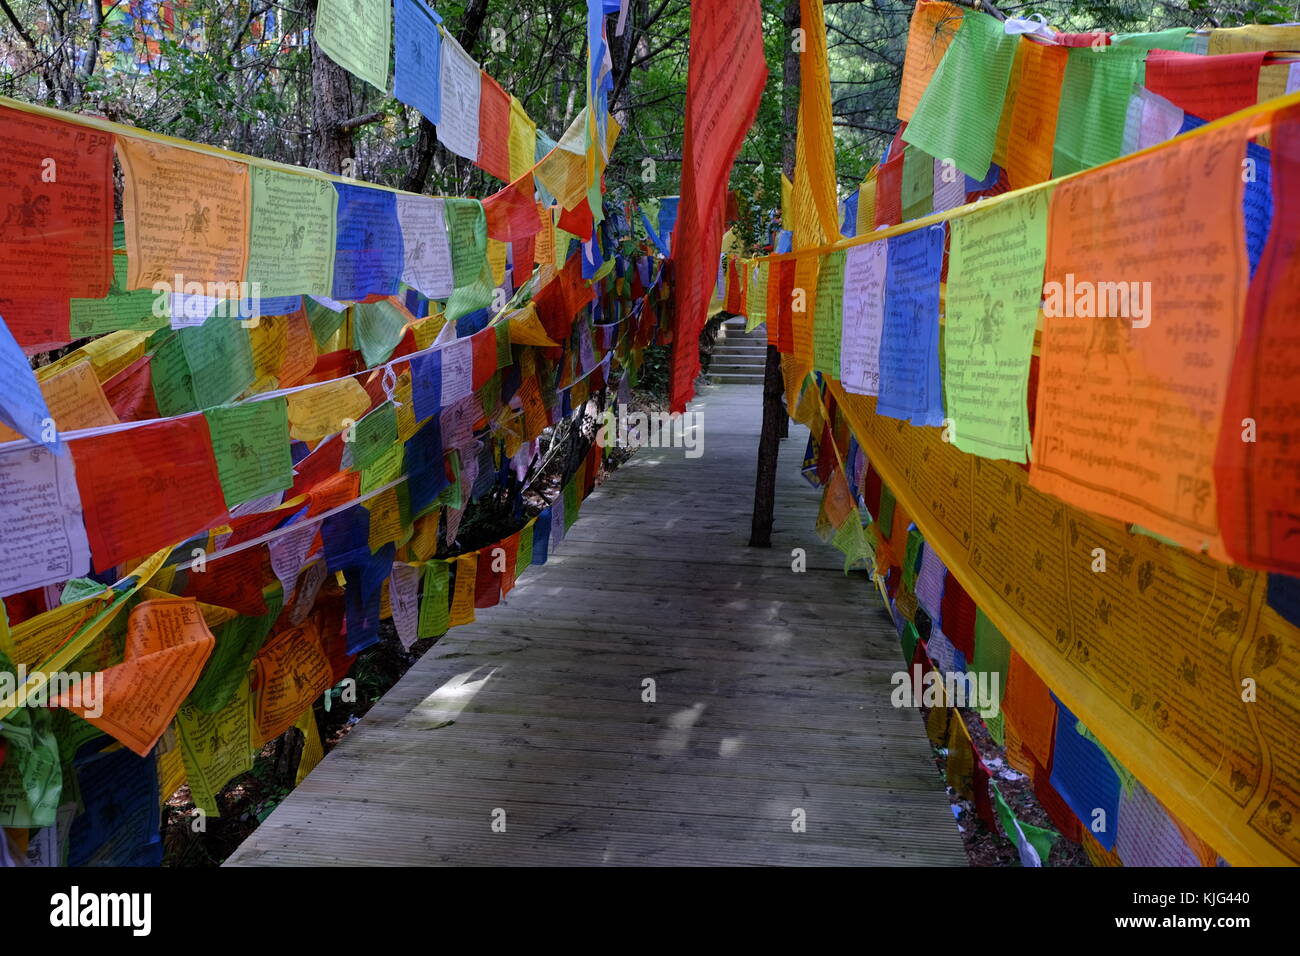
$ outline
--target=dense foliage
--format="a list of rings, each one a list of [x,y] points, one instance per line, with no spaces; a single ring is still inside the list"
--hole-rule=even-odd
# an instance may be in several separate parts
[[[314,111],[321,69],[313,70],[310,31],[316,0],[297,5],[253,0],[0,0],[0,94],[67,109],[98,113],[120,122],[299,165],[313,165]],[[624,129],[606,178],[612,200],[677,193],[691,6],[687,0],[631,0],[625,33],[610,36],[615,84],[610,107]],[[586,5],[575,0],[447,0],[436,5],[448,28],[505,88],[518,96],[541,130],[557,138],[584,103]],[[825,0],[841,190],[848,193],[866,174],[896,128],[894,113],[912,3],[908,0]],[[425,192],[485,196],[500,184],[419,133],[420,116],[396,100],[343,73],[348,119],[366,120],[350,131],[358,179],[410,187],[409,173],[423,148],[432,152]],[[788,161],[796,90],[783,88],[794,0],[763,0],[770,84],[736,167],[732,185],[752,213],[741,220],[740,237],[753,242],[761,232],[763,212],[779,205],[781,161]],[[1041,16],[1058,29],[1129,31],[1300,19],[1300,5],[1254,0],[1231,2],[1140,0],[1051,0],[999,6],[1005,16]]]

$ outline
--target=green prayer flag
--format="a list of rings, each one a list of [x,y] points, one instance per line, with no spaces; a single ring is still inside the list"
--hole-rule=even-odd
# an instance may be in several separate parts
[[[1055,831],[1034,826],[1018,819],[994,782],[989,782],[995,798],[995,806],[998,818],[1009,840],[1020,848],[1022,847],[1021,835],[1032,847],[1040,862],[1045,864],[1058,835]],[[1026,853],[1021,849],[1022,861]]]
[[[194,394],[192,377],[178,333],[168,329],[161,331],[151,338],[150,376],[156,405],[161,417],[171,417],[196,410],[198,406]]]
[[[845,574],[857,567],[866,567],[871,557],[871,552],[864,533],[856,508],[835,531],[830,543],[845,555],[844,569]]]
[[[535,524],[527,527],[520,533],[515,566],[515,573],[517,577],[532,564]]]
[[[0,826],[37,828],[54,825],[63,789],[63,779],[58,742],[53,732],[51,709],[34,703],[30,706],[18,707],[6,717],[0,728],[0,738],[5,743],[6,757],[0,768]],[[14,667],[8,657],[0,652],[0,669],[14,674]]]
[[[389,0],[319,0],[312,37],[330,59],[386,96],[393,30],[392,9]]]
[[[1024,463],[1030,439],[1027,408],[1029,371],[1040,302],[1047,245],[1047,198],[1037,191],[950,222],[951,236],[943,354],[943,377],[947,414],[950,419],[950,440],[964,453]]]
[[[337,192],[330,181],[267,168],[253,166],[251,170],[251,212],[249,240],[248,283],[257,285],[258,295],[266,298],[307,294],[328,295],[333,287],[337,215]]]
[[[268,612],[259,616],[240,615],[218,626],[214,632],[215,641],[214,648],[199,679],[185,700],[205,713],[216,713],[228,704],[283,608],[284,600],[283,590],[278,582],[262,590]]]
[[[361,353],[367,367],[372,368],[386,361],[401,340],[407,320],[406,314],[390,300],[382,299],[372,303],[357,303],[354,307],[354,336],[357,348]]]
[[[982,181],[990,166],[1016,46],[1020,41],[1019,35],[1007,35],[1000,20],[986,14],[968,11],[963,17],[961,25],[923,94],[903,135],[904,141],[941,160],[949,160],[964,173]]]
[[[396,441],[375,458],[365,467],[361,469],[360,494],[367,494],[396,480],[403,472],[405,445]]]
[[[975,651],[973,661],[973,668],[976,673],[995,673],[999,675],[997,687],[997,701],[1001,701],[1005,691],[1010,662],[1011,648],[1005,638],[981,610],[977,608],[974,631]]]
[[[1144,82],[1146,50],[1139,45],[1072,48],[1068,53],[1060,97],[1054,151],[1053,177],[1058,177],[1096,166],[1122,155],[1124,133],[1129,103],[1134,85]]]
[[[913,661],[916,646],[920,639],[920,636],[913,622],[905,620],[905,624],[901,639],[904,661],[909,664]]]
[[[281,397],[234,406],[218,406],[205,411],[220,480],[227,507],[232,508],[244,502],[291,487],[294,482],[286,399]]]
[[[353,469],[363,469],[372,463],[398,440],[397,412],[393,402],[387,400],[356,423],[351,443]]]
[[[497,357],[496,362],[498,369],[511,365],[512,361],[510,333],[510,326],[508,321],[499,321],[494,327],[496,334]]]
[[[814,303],[813,324],[813,368],[838,379],[841,373],[840,356],[842,329],[843,284],[846,252],[837,250],[822,257],[819,270]]]
[[[194,397],[198,408],[208,408],[226,403],[240,395],[254,380],[253,356],[248,331],[239,320],[214,314],[200,326],[184,328],[177,332],[190,372]]]
[[[924,543],[924,539],[919,530],[913,528],[909,530],[902,569],[902,580],[908,591],[915,591],[915,584],[920,562],[921,548]]]
[[[427,638],[440,636],[449,629],[449,567],[447,562],[439,560],[430,560],[424,565],[423,586],[423,593],[421,598],[417,631],[418,638]]]
[[[1005,722],[1003,713],[1000,710],[997,715],[992,717],[982,717],[991,738],[998,746],[1005,747]]]
[[[485,307],[490,303],[494,284],[487,256],[487,231],[486,218],[481,202],[475,199],[450,197],[444,200],[444,213],[452,255],[454,290],[447,304],[445,312],[447,320],[453,322],[463,316]]]
[[[69,303],[71,333],[74,338],[95,336],[118,330],[149,331],[169,327],[170,301],[166,295],[160,296],[149,289],[126,291],[127,273],[127,255],[113,254],[113,279],[107,296],[102,299],[71,299]]]
[[[336,312],[308,297],[305,301],[307,315],[317,349],[322,350],[343,324],[347,317],[347,309]]]
[[[1112,35],[1110,46],[1129,46],[1148,51],[1155,49],[1178,51],[1184,51],[1189,34],[1196,35],[1186,27],[1173,27],[1161,31],[1138,33],[1124,33]]]
[[[920,218],[933,213],[934,158],[916,146],[908,146],[905,150],[904,154],[900,197],[904,221]]]
[[[764,261],[755,268],[751,269],[751,277],[746,297],[747,318],[746,327],[748,333],[767,320],[767,297],[770,268],[769,262]]]
[[[574,522],[578,519],[581,502],[581,495],[575,478],[571,478],[563,488],[564,508],[564,531],[567,532]]]
[[[882,483],[879,509],[880,513],[876,522],[879,527],[882,539],[889,540],[892,533],[895,498],[891,490]]]

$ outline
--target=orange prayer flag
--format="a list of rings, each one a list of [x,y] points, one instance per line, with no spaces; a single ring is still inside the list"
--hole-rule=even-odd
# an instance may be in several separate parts
[[[96,571],[101,571],[184,540],[224,519],[227,512],[213,453],[207,421],[202,415],[164,421],[127,430],[73,440],[70,444]]]
[[[848,519],[857,520],[857,510],[843,470],[836,467],[827,485],[822,506],[828,520],[833,528],[837,529]]]
[[[801,26],[805,39],[805,48],[800,58],[800,95],[797,126],[795,177],[793,187],[793,249],[822,245],[839,237],[834,138],[825,24],[822,0],[800,0]]]
[[[524,435],[525,440],[531,441],[539,435],[549,426],[549,416],[535,374],[524,379],[517,392],[524,415],[525,430]]]
[[[1076,506],[1144,527],[1198,551],[1207,543],[1217,550],[1218,524],[1213,477],[1215,443],[1232,357],[1242,318],[1248,272],[1243,230],[1241,166],[1249,130],[1246,120],[1060,184],[1051,200],[1042,343],[1030,485]]]
[[[1001,115],[996,134],[992,162],[1005,170],[1009,161],[1008,149],[1011,124],[1014,116],[1014,105],[1019,93],[1023,76],[1025,59],[1028,55],[1024,49],[1034,43],[1022,36],[1015,48]]]
[[[261,649],[254,660],[255,729],[258,745],[278,736],[292,726],[300,714],[334,683],[334,670],[320,630],[318,618],[314,615],[298,627],[291,627],[276,634]]]
[[[555,265],[556,247],[555,227],[550,208],[539,202],[536,206],[539,230],[535,238],[534,253],[534,260],[537,265]]]
[[[1017,53],[1020,73],[1008,136],[1006,170],[1011,188],[1017,189],[1051,179],[1056,124],[1061,90],[1069,50],[1063,46],[1046,46],[1023,37]]]
[[[820,257],[810,253],[797,257],[790,315],[792,332],[793,352],[799,363],[811,369],[813,356],[813,321],[817,284],[820,268]]]
[[[304,382],[314,367],[317,358],[315,342],[305,308],[301,307],[297,311],[286,316],[276,318],[276,322],[285,323],[285,349],[278,373],[279,384],[282,389]]]
[[[49,412],[60,432],[117,424],[119,420],[109,402],[90,361],[83,360],[41,380],[40,385]],[[7,427],[0,424],[0,442],[17,440],[20,435]]]
[[[1014,735],[1024,749],[1042,766],[1047,766],[1050,758],[1058,709],[1047,686],[1014,649],[1011,653],[1006,687],[1001,706],[1008,729],[1014,728]],[[1007,736],[1009,752],[1012,734]]]
[[[142,601],[130,612],[123,662],[103,671],[102,699],[88,703],[84,686],[65,691],[56,701],[123,743],[126,747],[144,758],[155,745],[198,680],[216,642],[204,620],[197,600],[182,597]]]
[[[249,168],[246,164],[149,140],[118,137],[116,146],[124,177],[123,209],[128,257],[127,290],[150,288],[160,281],[174,287],[178,275],[184,284],[199,283],[205,296],[231,298],[238,295],[239,283],[245,279],[249,248],[250,194]],[[224,290],[210,288],[210,284],[222,284]],[[190,289],[169,289],[190,294]]]
[[[905,121],[909,120],[933,74],[961,24],[962,8],[946,2],[926,2],[922,1],[916,5],[910,24],[897,112],[898,119]]]

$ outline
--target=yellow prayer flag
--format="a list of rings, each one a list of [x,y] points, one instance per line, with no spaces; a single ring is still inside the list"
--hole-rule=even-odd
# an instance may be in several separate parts
[[[364,388],[353,377],[324,383],[290,394],[287,398],[291,438],[306,441],[314,441],[343,430],[348,423],[360,420],[370,406],[370,399]]]
[[[546,347],[553,347],[559,345],[550,338],[540,320],[534,303],[530,302],[522,309],[511,314],[508,319],[509,323],[510,341],[512,345],[528,345]]]
[[[487,257],[494,283],[499,286],[504,282],[506,269],[506,250],[505,243],[488,237]]]
[[[535,165],[537,134],[537,124],[529,117],[522,104],[516,97],[511,96],[511,106],[508,144],[510,176],[512,182],[524,175]]]
[[[474,598],[479,552],[471,552],[455,558],[455,583],[450,612],[450,627],[473,622],[475,618]]]

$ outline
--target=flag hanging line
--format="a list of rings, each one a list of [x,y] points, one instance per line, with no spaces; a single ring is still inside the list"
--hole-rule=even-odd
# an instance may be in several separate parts
[[[990,209],[1004,202],[1009,202],[1041,190],[1050,190],[1067,181],[1086,177],[1134,159],[1175,147],[1201,135],[1206,135],[1236,124],[1246,119],[1257,120],[1249,129],[1248,139],[1268,131],[1268,121],[1275,112],[1300,103],[1300,91],[1258,103],[1204,124],[1175,137],[1111,160],[1100,165],[988,197],[861,235],[839,239],[835,242],[783,253],[774,253],[743,260],[751,264],[789,262],[812,256],[818,257],[834,252],[886,239]]]

